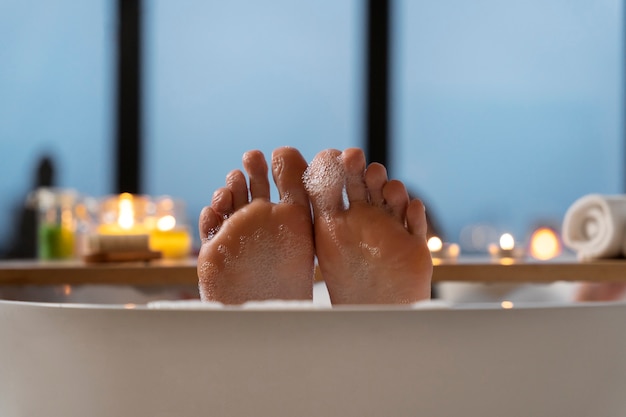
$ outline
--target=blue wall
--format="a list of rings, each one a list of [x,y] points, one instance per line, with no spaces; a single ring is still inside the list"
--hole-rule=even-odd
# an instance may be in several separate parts
[[[112,146],[113,52],[113,2],[106,0],[90,0],[85,2],[70,0],[57,0],[53,2],[42,0],[1,0],[0,6],[0,104],[0,254],[10,245],[19,210],[23,206],[26,193],[33,187],[35,163],[44,153],[52,156],[56,165],[56,185],[64,187],[71,187],[89,195],[102,195],[111,192],[112,174]]]

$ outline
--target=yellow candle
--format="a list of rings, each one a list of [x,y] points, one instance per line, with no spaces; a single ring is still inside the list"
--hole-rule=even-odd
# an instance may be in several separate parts
[[[158,228],[151,231],[150,236],[150,249],[156,251],[161,251],[163,258],[177,259],[184,258],[190,255],[192,243],[191,236],[187,228],[181,227],[167,230],[159,230]]]

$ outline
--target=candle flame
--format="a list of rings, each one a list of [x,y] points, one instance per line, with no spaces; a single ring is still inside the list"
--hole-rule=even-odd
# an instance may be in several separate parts
[[[541,227],[534,231],[531,237],[530,250],[531,257],[541,260],[548,260],[557,256],[561,253],[562,249],[560,241],[556,232],[548,227]]]
[[[176,220],[174,216],[170,215],[166,215],[158,219],[157,224],[157,229],[164,231],[172,230],[175,226],[176,224]]]
[[[443,244],[440,238],[436,236],[432,236],[434,237],[429,238],[427,242],[427,245],[430,251],[433,252],[439,251],[443,248]]]
[[[500,245],[501,249],[506,250],[511,250],[514,248],[515,244],[513,236],[509,233],[504,233],[500,238]]]
[[[132,228],[134,224],[134,217],[133,196],[128,193],[124,193],[120,195],[118,206],[118,223],[121,228],[127,230]]]

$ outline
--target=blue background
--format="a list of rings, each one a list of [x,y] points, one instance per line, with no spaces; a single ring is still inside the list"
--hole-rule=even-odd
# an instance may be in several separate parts
[[[589,192],[616,193],[624,192],[623,71],[623,3],[613,0],[532,0],[518,2],[444,0],[438,1],[398,0],[394,3],[392,122],[390,175],[403,180],[428,203],[449,240],[459,240],[468,225],[484,224],[525,237],[537,223],[559,225],[566,208],[577,198]],[[197,216],[229,170],[241,166],[241,153],[255,147],[268,154],[279,145],[297,146],[309,161],[320,149],[362,146],[364,104],[363,1],[350,0],[306,2],[281,0],[177,1],[151,0],[144,3],[145,192],[155,195],[167,194],[186,200],[189,220],[195,227]],[[0,168],[0,253],[9,246],[18,211],[33,183],[34,163],[42,153],[52,154],[58,166],[57,183],[97,197],[113,192],[115,45],[114,0],[70,1],[0,0]]]

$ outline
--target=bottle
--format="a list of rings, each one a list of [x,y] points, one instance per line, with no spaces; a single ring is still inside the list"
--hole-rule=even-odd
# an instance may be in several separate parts
[[[75,256],[75,237],[76,223],[74,209],[77,199],[77,192],[71,189],[41,188],[36,191],[36,197],[38,209],[38,258],[44,260],[69,259]]]

